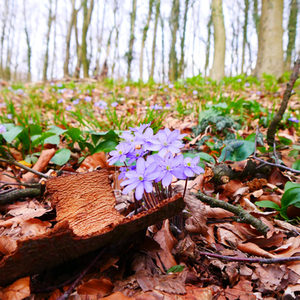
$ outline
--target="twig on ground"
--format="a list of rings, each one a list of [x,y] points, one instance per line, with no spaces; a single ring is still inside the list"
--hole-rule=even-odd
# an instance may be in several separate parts
[[[98,254],[87,267],[88,268],[85,268],[79,276],[73,283],[67,291],[61,296],[56,300],[61,300],[68,299],[71,294],[73,291],[83,278],[88,272],[95,264],[100,258],[103,254],[105,250],[105,248],[98,253]]]
[[[14,202],[16,200],[28,197],[36,197],[40,195],[41,195],[41,184],[40,186],[35,188],[15,189],[5,190],[0,193],[0,204],[6,204]]]
[[[0,158],[0,162],[3,162],[8,164],[12,164],[21,168],[27,171],[44,178],[49,178],[49,176],[40,172],[37,171],[18,162],[12,159],[8,159]]]
[[[257,157],[256,155],[257,151],[257,140],[259,132],[259,128],[257,125],[255,140],[255,148],[253,156],[254,159],[259,161],[265,164],[276,167],[298,174],[300,174],[300,171],[298,170],[293,169],[280,164],[274,163],[269,162]],[[274,150],[274,154],[276,151],[277,150]],[[274,143],[274,148],[275,146],[275,141]]]
[[[296,261],[300,261],[300,256],[289,257],[271,258],[250,258],[238,257],[223,255],[214,253],[206,252],[199,251],[198,254],[212,257],[228,261],[242,262],[249,263],[254,263],[269,264],[286,263]]]
[[[196,195],[197,198],[212,207],[217,207],[222,208],[233,213],[237,216],[236,221],[249,224],[256,228],[258,231],[264,235],[266,235],[270,228],[261,221],[250,214],[241,207],[239,206],[235,206],[229,203],[219,200],[216,199],[206,195],[199,191]]]

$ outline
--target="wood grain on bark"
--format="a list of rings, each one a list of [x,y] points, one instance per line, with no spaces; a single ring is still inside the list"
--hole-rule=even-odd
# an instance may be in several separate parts
[[[71,175],[49,179],[46,184],[46,196],[56,209],[57,221],[53,228],[46,233],[32,238],[24,238],[17,241],[17,249],[3,256],[0,262],[0,285],[5,285],[20,277],[38,273],[47,269],[80,256],[84,254],[109,245],[120,244],[134,234],[153,224],[178,214],[185,207],[181,194],[163,201],[155,207],[131,217],[124,217],[115,210],[115,200],[108,176],[108,171],[101,170],[88,173]]]

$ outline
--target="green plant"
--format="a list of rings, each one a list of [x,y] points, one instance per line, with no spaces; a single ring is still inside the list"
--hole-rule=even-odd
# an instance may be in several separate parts
[[[298,183],[288,182],[285,184],[284,193],[281,199],[281,206],[271,201],[259,201],[255,202],[256,206],[267,208],[271,208],[277,210],[283,218],[287,220],[289,219],[287,213],[287,211],[288,207],[292,205],[298,208],[300,208],[300,184]]]
[[[278,91],[279,88],[277,80],[275,76],[269,74],[263,73],[262,77],[263,79],[263,84],[266,91],[274,93]]]

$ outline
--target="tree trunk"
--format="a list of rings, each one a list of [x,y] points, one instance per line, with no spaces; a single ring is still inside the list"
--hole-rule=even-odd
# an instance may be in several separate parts
[[[8,0],[6,0],[5,3],[5,8],[2,12],[2,23],[1,40],[1,44],[0,61],[0,76],[1,78],[4,74],[4,63],[3,65],[4,58],[3,60],[4,52],[4,43],[6,35],[6,30],[9,13],[9,4]]]
[[[70,77],[69,69],[70,51],[71,38],[72,32],[72,28],[73,28],[77,12],[77,11],[75,7],[75,0],[71,0],[72,6],[72,11],[70,20],[67,32],[66,40],[66,44],[65,57],[63,69],[64,73],[64,77]]]
[[[75,78],[79,78],[80,76],[80,72],[82,61],[81,49],[81,45],[79,43],[78,31],[77,24],[77,13],[74,20],[75,35],[76,47],[77,57],[77,61],[75,69],[74,76]]]
[[[164,61],[165,53],[164,36],[164,20],[161,14],[160,16],[160,21],[161,25],[162,37],[161,36],[162,40],[162,53],[161,57],[162,71],[162,81],[165,82],[165,59]]]
[[[291,66],[291,61],[292,53],[295,48],[295,44],[296,34],[297,23],[298,7],[297,0],[291,0],[290,5],[290,12],[288,26],[288,43],[286,51],[285,64],[285,70],[289,70]]]
[[[179,0],[173,0],[172,8],[171,13],[170,19],[171,39],[171,43],[169,57],[169,81],[173,81],[177,80],[178,76],[178,64],[176,52],[176,47],[177,33],[179,26],[179,17],[180,7]]]
[[[210,73],[210,77],[214,80],[220,81],[225,75],[224,69],[225,67],[225,56],[226,44],[225,31],[223,13],[222,4],[222,0],[212,0],[212,21],[214,29],[214,52],[213,65]]]
[[[46,48],[44,60],[43,73],[43,81],[46,81],[47,79],[48,64],[49,58],[49,46],[51,29],[53,17],[52,16],[52,0],[49,0],[49,8],[48,21],[47,26],[48,26],[46,38]]]
[[[189,5],[189,0],[185,0],[184,21],[183,19],[183,31],[182,33],[180,47],[181,45],[181,56],[180,58],[178,72],[179,72],[178,77],[182,77],[184,72],[184,49],[185,39],[186,31],[187,17]]]
[[[259,29],[260,17],[258,11],[258,0],[253,0],[253,19],[257,35],[258,37],[259,35]]]
[[[256,64],[255,75],[260,79],[263,73],[267,73],[273,75],[278,78],[282,75],[284,63],[283,62],[283,47],[282,43],[283,31],[282,25],[283,15],[283,0],[263,0],[262,3],[262,10],[259,27],[259,42],[257,60]]]
[[[207,72],[209,64],[210,51],[211,41],[211,36],[212,20],[212,11],[207,25],[208,33],[208,35],[206,45],[206,50],[205,67],[205,76],[209,75],[207,73]]]
[[[23,0],[23,8],[24,26],[24,30],[26,38],[27,50],[27,77],[26,79],[29,83],[31,80],[31,52],[32,54],[30,39],[29,32],[28,28],[27,19],[26,9],[25,0]]]
[[[84,77],[87,78],[89,77],[89,60],[87,56],[87,34],[91,20],[92,13],[94,5],[94,0],[90,0],[89,7],[88,4],[88,0],[84,0],[83,3],[83,21],[82,34],[81,53],[82,58],[80,59],[82,60],[83,72]]]
[[[143,81],[143,70],[144,54],[145,42],[147,37],[147,33],[149,28],[149,26],[151,19],[153,4],[154,0],[149,0],[149,5],[147,18],[146,23],[143,29],[143,32],[141,46],[140,59],[139,63],[140,81]]]
[[[114,76],[116,62],[119,56],[118,54],[119,46],[118,48],[119,39],[119,35],[120,21],[117,15],[117,13],[119,9],[119,4],[117,0],[115,0],[114,5],[114,20],[115,36],[114,51],[113,62],[112,66],[111,71],[112,76]],[[116,21],[119,20],[119,22]]]
[[[133,58],[133,48],[135,36],[134,37],[135,22],[136,18],[136,14],[137,0],[132,0],[132,11],[130,15],[130,35],[128,51],[127,56],[127,80],[128,82],[131,78],[131,65]]]
[[[242,73],[244,73],[245,56],[245,52],[247,41],[247,36],[248,18],[249,4],[249,0],[244,0],[244,17],[243,34],[242,52],[241,74]]]
[[[150,73],[149,80],[153,80],[154,75],[155,61],[155,56],[156,40],[157,32],[158,22],[160,11],[160,0],[156,0],[155,20],[154,27],[154,32],[152,45],[152,49],[151,53],[152,57],[151,64],[151,68]]]

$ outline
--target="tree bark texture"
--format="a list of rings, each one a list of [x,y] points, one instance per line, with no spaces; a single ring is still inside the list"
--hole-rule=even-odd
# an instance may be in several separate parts
[[[259,25],[259,41],[257,59],[255,71],[255,75],[260,79],[264,73],[273,75],[278,79],[283,73],[283,43],[282,45],[283,31],[282,23],[283,17],[283,0],[263,0],[262,3],[262,10]]]
[[[130,35],[128,51],[127,56],[127,80],[128,82],[131,78],[131,66],[133,58],[133,48],[135,37],[134,33],[135,27],[136,14],[137,0],[132,0],[132,11],[130,15]]]
[[[178,76],[178,63],[177,59],[176,50],[177,33],[179,26],[179,19],[180,5],[179,0],[173,0],[172,8],[171,13],[170,19],[171,39],[171,43],[169,57],[169,81],[173,81],[177,80]]]
[[[50,37],[52,22],[53,18],[52,13],[52,0],[49,0],[49,10],[47,27],[46,43],[46,47],[44,60],[43,73],[43,80],[46,81],[47,79],[47,75],[49,60],[49,49]]]
[[[246,46],[247,42],[247,32],[248,22],[249,4],[249,0],[244,0],[244,18],[243,31],[243,35],[242,52],[242,58],[241,69],[241,73],[244,73],[245,55]]]
[[[214,31],[214,55],[212,68],[210,73],[210,77],[214,80],[219,81],[224,77],[225,73],[224,69],[225,67],[225,56],[226,44],[225,30],[223,12],[222,4],[222,0],[212,0],[212,19]]]

